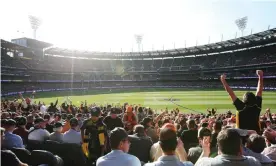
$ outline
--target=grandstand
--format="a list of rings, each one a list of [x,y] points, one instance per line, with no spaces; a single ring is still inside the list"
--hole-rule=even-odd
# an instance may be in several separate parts
[[[7,96],[17,94],[18,92],[25,93],[36,91],[46,91],[88,89],[107,88],[160,87],[164,86],[169,87],[182,87],[221,88],[220,84],[217,80],[220,74],[225,73],[230,77],[231,84],[237,88],[246,88],[255,87],[256,82],[255,69],[261,69],[265,71],[265,89],[276,89],[276,28],[268,30],[247,36],[220,42],[186,48],[180,48],[176,49],[139,52],[95,52],[76,50],[54,47],[52,44],[27,38],[15,39],[10,42],[1,39],[1,96]]]

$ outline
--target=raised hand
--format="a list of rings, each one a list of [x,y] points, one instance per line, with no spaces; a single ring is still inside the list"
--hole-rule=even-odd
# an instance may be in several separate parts
[[[225,80],[226,78],[226,74],[222,74],[220,77],[221,80]]]
[[[256,70],[256,74],[259,76],[263,76],[263,71],[261,70]]]

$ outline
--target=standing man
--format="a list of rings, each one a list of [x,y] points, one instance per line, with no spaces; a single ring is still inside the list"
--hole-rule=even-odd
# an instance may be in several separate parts
[[[240,100],[235,94],[226,81],[226,76],[225,74],[221,75],[221,81],[225,89],[228,93],[232,100],[237,110],[237,115],[236,122],[237,128],[245,129],[250,130],[254,130],[258,132],[256,133],[260,133],[259,117],[260,115],[262,103],[263,80],[263,71],[261,70],[257,70],[256,73],[257,74],[259,79],[258,81],[258,85],[257,90],[255,95],[251,92],[246,92],[243,97],[243,101]]]
[[[81,135],[83,143],[83,149],[84,153],[85,153],[90,161],[94,162],[100,157],[104,155],[105,147],[105,143],[106,129],[101,119],[99,119],[100,115],[101,115],[101,111],[99,107],[92,107],[90,110],[91,114],[91,118],[84,121],[84,122],[81,128]]]

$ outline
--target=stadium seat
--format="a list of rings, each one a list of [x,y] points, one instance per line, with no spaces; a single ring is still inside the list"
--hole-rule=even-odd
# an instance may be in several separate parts
[[[15,154],[20,160],[21,161],[24,163],[31,164],[30,162],[31,158],[31,154],[27,149],[23,148],[11,148],[13,149],[9,149],[14,153],[15,153]]]
[[[49,166],[63,166],[63,161],[60,157],[56,156],[55,156],[50,152],[42,150],[33,150],[31,154],[31,165],[36,166],[44,164],[47,164]]]

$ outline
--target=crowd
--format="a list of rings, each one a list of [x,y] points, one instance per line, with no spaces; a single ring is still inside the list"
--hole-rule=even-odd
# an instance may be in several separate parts
[[[121,106],[108,105],[104,106],[90,105],[85,101],[78,107],[74,106],[69,100],[62,103],[58,106],[59,100],[47,107],[43,102],[35,103],[32,98],[25,98],[21,95],[13,100],[1,101],[1,164],[9,166],[18,166],[47,164],[56,166],[67,165],[128,166],[138,166],[142,165],[149,166],[189,166],[193,165],[200,166],[244,165],[255,166],[273,166],[276,162],[276,114],[271,113],[268,107],[263,115],[261,109],[262,103],[263,75],[262,71],[256,71],[259,78],[256,95],[251,92],[246,92],[242,100],[238,99],[225,80],[225,75],[221,75],[221,81],[229,94],[237,110],[237,115],[229,111],[225,113],[217,113],[215,108],[209,109],[204,113],[194,113],[184,114],[177,108],[173,110],[166,109],[160,112],[155,112],[150,108],[128,103]],[[84,163],[75,162],[79,155],[84,157]],[[58,148],[64,145],[68,146],[66,151],[60,152]],[[28,159],[23,154],[28,153]]]

